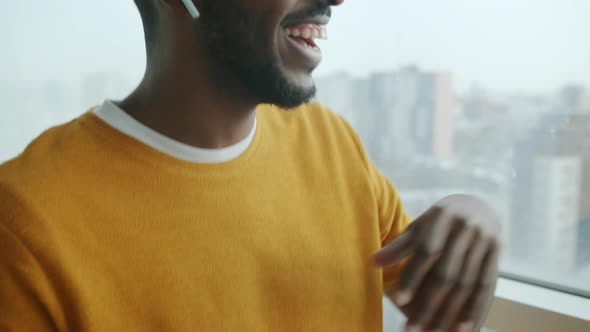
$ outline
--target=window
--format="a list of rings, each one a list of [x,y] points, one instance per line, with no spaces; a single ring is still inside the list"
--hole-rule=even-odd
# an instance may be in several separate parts
[[[503,273],[507,276],[586,296],[590,295],[590,127],[590,45],[588,41],[590,2],[586,0],[548,0],[416,1],[365,0],[351,1],[336,9],[329,29],[331,39],[323,44],[325,58],[316,75],[319,92],[318,99],[346,117],[359,133],[372,159],[398,187],[408,211],[415,217],[436,200],[453,193],[473,193],[490,202],[501,214],[504,222],[506,248],[502,264]],[[3,44],[0,87],[0,162],[13,157],[45,128],[69,120],[105,98],[119,99],[133,89],[142,76],[145,62],[141,22],[132,1],[54,1],[20,0],[0,3],[1,40]]]
[[[2,40],[2,56],[0,60],[0,109],[2,120],[0,124],[0,160],[4,161],[22,151],[26,145],[46,128],[69,120],[106,98],[118,99],[131,92],[143,75],[145,60],[141,20],[132,1],[72,1],[68,0],[46,1],[25,0],[21,1],[3,1],[0,5],[0,36]]]
[[[417,216],[434,201],[450,193],[470,193],[485,198],[503,215],[506,247],[501,268],[506,276],[586,296],[590,295],[590,232],[590,182],[584,179],[590,178],[590,50],[583,32],[590,28],[582,13],[590,11],[590,4],[585,1],[465,1],[423,2],[379,1],[349,2],[334,15],[331,37],[322,73],[318,75],[319,99],[344,115],[359,132],[373,160],[398,186],[407,209]]]

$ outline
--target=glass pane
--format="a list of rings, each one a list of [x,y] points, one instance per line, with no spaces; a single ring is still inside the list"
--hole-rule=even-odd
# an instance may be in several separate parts
[[[133,1],[86,1],[58,0],[52,1],[20,0],[16,1],[1,1],[0,6],[0,37],[2,41],[2,50],[0,58],[0,109],[2,120],[0,124],[0,162],[10,158],[21,152],[30,141],[50,126],[62,123],[77,116],[107,98],[114,99],[121,98],[133,90],[142,77],[145,64],[145,55],[141,20]]]
[[[396,184],[409,211],[416,217],[438,199],[453,193],[475,194],[487,200],[501,213],[504,224],[505,247],[502,268],[507,275],[590,295],[590,138],[590,48],[585,31],[590,31],[586,13],[590,12],[590,1],[447,1],[433,2],[389,1],[351,1],[338,9],[331,27],[331,40],[326,43],[327,55],[318,79],[319,99],[347,118],[359,132],[373,160]]]

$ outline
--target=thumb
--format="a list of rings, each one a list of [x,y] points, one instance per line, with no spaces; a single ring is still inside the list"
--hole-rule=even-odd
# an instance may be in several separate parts
[[[390,266],[397,264],[407,257],[413,253],[414,233],[410,226],[407,230],[402,233],[385,247],[374,253],[372,257],[375,264],[379,266],[385,267]]]

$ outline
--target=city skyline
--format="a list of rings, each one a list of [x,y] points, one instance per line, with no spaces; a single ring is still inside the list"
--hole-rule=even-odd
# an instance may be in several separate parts
[[[8,158],[24,148],[25,144],[46,128],[43,124],[54,125],[64,122],[76,116],[106,99],[118,100],[123,98],[135,88],[135,82],[131,81],[120,72],[112,71],[106,71],[82,75],[78,80],[71,82],[56,79],[19,86],[5,82],[0,82],[0,96],[2,97],[4,109],[19,109],[21,112],[7,112],[5,118],[7,126],[4,135],[16,142],[7,149],[0,151],[0,160]],[[518,108],[524,119],[535,119],[539,117],[538,109],[535,103],[544,103],[555,98],[564,87],[575,87],[588,92],[588,86],[578,85],[566,85],[544,94],[526,94],[516,91],[503,94],[494,92],[487,87],[480,85],[463,92],[457,91],[454,72],[444,72],[453,78],[452,98],[457,102],[467,105],[473,102],[470,98],[483,98],[489,102],[493,100],[502,100],[501,103],[507,103]],[[321,82],[327,80],[334,82],[334,78],[342,78],[342,82],[335,86],[336,90],[341,89],[340,93],[347,95],[353,101],[349,106],[345,97],[339,104],[329,105],[334,111],[358,118],[368,116],[364,111],[351,114],[350,105],[365,106],[358,103],[367,102],[362,96],[364,87],[349,86],[348,80],[364,82],[375,76],[385,76],[405,68],[417,68],[426,73],[437,73],[413,65],[400,67],[396,70],[390,70],[372,73],[369,77],[354,75],[341,71],[326,75],[316,80],[318,84],[318,98],[330,91]],[[14,125],[21,122],[23,118],[32,118],[31,112],[36,112],[40,107],[51,111],[33,115],[39,119],[39,123],[31,123],[31,127],[24,130],[17,130],[18,126]],[[362,123],[360,128],[367,130],[371,123]],[[22,136],[28,139],[22,140],[11,136]],[[478,105],[490,107],[499,105]],[[587,102],[590,106],[590,95]],[[510,102],[515,99],[515,103]]]
[[[503,221],[505,252],[503,267],[507,270],[553,282],[562,282],[576,288],[587,289],[583,281],[590,266],[590,209],[590,157],[587,140],[590,135],[590,91],[582,86],[567,85],[546,96],[513,95],[495,96],[480,90],[458,95],[452,88],[453,74],[425,71],[415,65],[392,71],[376,73],[365,79],[340,73],[319,81],[320,86],[318,99],[345,117],[358,132],[370,157],[398,188],[406,210],[413,216],[421,215],[432,202],[449,195],[459,193],[475,195],[489,202],[500,214]],[[569,273],[571,278],[562,278],[552,270],[543,270],[547,264]],[[445,142],[445,154],[432,148],[432,143]],[[444,77],[443,84],[435,83]],[[446,121],[437,123],[442,117]],[[452,99],[452,103],[442,101]]]

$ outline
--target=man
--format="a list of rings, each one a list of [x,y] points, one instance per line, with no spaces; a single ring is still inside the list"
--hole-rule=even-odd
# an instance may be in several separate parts
[[[316,103],[309,102],[316,92],[311,75],[322,55],[313,39],[324,38],[332,8],[344,0],[202,0],[184,5],[181,0],[135,0],[144,21],[147,49],[147,73],[138,88],[122,102],[107,101],[69,123],[47,130],[19,156],[0,167],[0,331],[381,331],[381,297],[387,294],[408,317],[408,330],[474,331],[484,320],[497,278],[499,224],[488,206],[476,198],[460,195],[443,198],[411,224],[395,189],[370,162],[354,132],[344,120]]]

